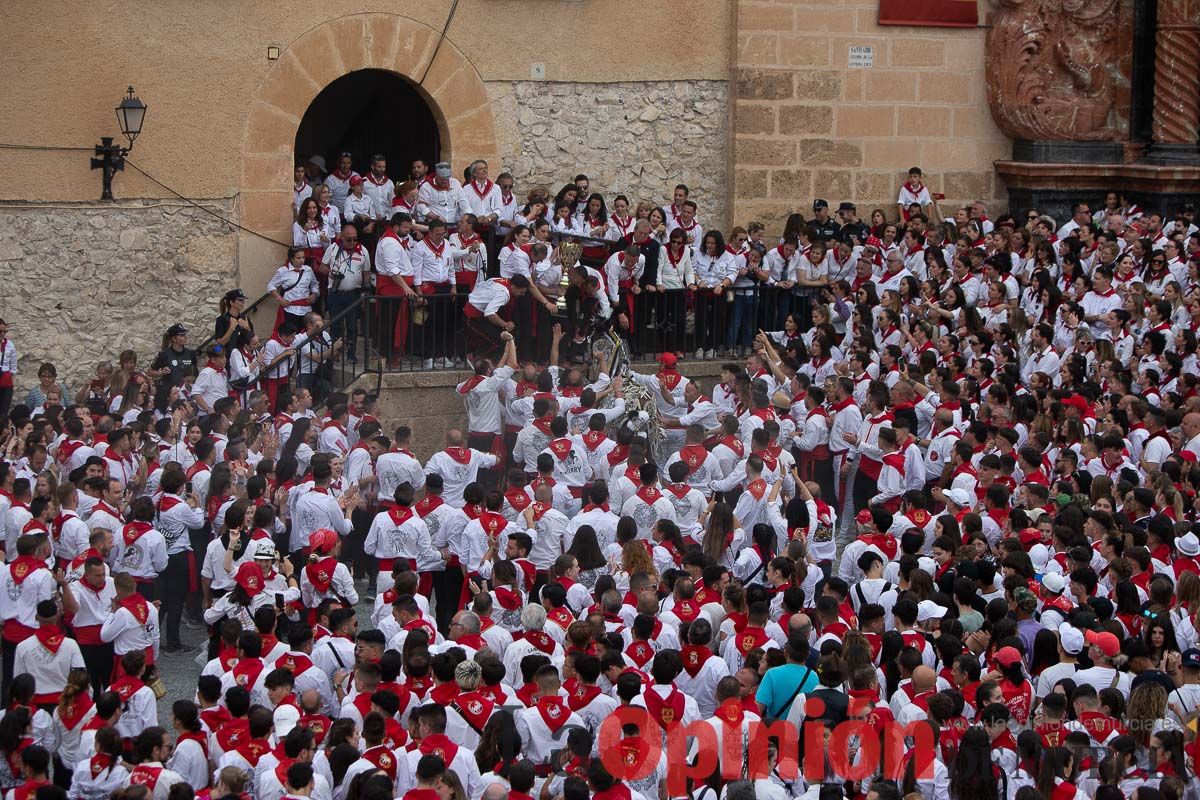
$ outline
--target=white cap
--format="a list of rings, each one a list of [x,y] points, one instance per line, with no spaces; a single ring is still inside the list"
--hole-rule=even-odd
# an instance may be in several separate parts
[[[255,548],[254,555],[255,559],[264,558],[276,559],[277,554],[276,549],[273,543],[270,539],[261,539],[252,543]]]
[[[1178,538],[1175,543],[1178,550],[1183,554],[1190,557],[1200,555],[1200,539],[1193,533],[1189,532],[1183,536]]]
[[[1058,633],[1062,649],[1069,654],[1075,655],[1079,653],[1083,650],[1085,641],[1083,632],[1069,624],[1064,622],[1058,627]]]
[[[327,170],[325,158],[320,155],[313,155],[308,160],[308,162],[317,165],[322,172]]]
[[[918,605],[918,622],[923,622],[932,619],[941,619],[946,613],[948,609],[931,600],[923,600]]]
[[[972,496],[967,490],[960,488],[954,488],[944,493],[945,498],[959,507],[972,507],[974,504]]]
[[[1050,558],[1050,549],[1041,543],[1036,543],[1030,549],[1028,554],[1035,569],[1035,572],[1044,573],[1044,569]]]
[[[1044,589],[1053,594],[1061,594],[1066,587],[1066,581],[1062,574],[1056,573],[1048,573],[1043,576],[1042,585]]]

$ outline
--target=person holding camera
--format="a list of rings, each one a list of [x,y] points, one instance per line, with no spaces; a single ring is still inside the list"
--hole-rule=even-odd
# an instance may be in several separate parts
[[[318,269],[320,275],[328,277],[328,312],[333,323],[333,338],[344,340],[350,363],[356,362],[356,349],[360,314],[356,307],[363,289],[368,285],[371,266],[370,254],[359,240],[358,229],[352,224],[346,223],[333,246],[326,249],[322,262]],[[342,317],[342,312],[351,309]]]

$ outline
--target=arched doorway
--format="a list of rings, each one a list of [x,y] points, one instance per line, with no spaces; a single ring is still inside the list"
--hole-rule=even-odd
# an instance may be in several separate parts
[[[348,152],[352,153],[354,170],[364,174],[369,170],[371,155],[378,153],[387,157],[389,176],[398,179],[408,175],[412,160],[418,158],[435,161],[440,159],[440,134],[438,122],[431,107],[413,84],[396,73],[381,69],[362,69],[341,76],[324,88],[313,100],[305,112],[296,133],[295,150],[297,157],[323,155],[330,170],[334,168],[338,154]]]

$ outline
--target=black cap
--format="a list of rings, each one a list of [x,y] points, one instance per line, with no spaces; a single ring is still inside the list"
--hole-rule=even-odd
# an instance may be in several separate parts
[[[226,301],[245,300],[247,296],[245,294],[240,288],[236,288],[227,292],[225,296]]]
[[[856,211],[856,207],[854,203],[846,201],[840,203],[838,210],[839,212],[844,211]]]
[[[171,337],[188,333],[188,329],[182,324],[177,323],[167,328],[166,336]]]
[[[814,211],[826,208],[828,208],[828,202],[823,199],[815,199],[813,203],[813,209]]]

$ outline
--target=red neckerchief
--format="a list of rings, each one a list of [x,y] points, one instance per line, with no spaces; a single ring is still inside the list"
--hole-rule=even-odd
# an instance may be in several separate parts
[[[556,642],[548,635],[541,631],[526,631],[523,638],[538,650],[547,655],[552,655],[556,648]]]
[[[661,384],[665,386],[670,391],[674,391],[684,377],[673,368],[665,368],[656,375]]]
[[[328,591],[331,586],[338,559],[328,556],[305,566],[305,573],[313,587],[319,592],[324,593]]]
[[[448,767],[452,764],[459,749],[457,744],[443,734],[433,734],[422,739],[418,746],[418,751],[423,755],[438,755]]]
[[[542,696],[537,699],[534,705],[543,721],[552,733],[556,733],[570,719],[571,711],[559,696]]]
[[[711,650],[707,646],[688,644],[683,647],[680,652],[685,670],[692,678],[696,677],[707,661],[713,655]],[[678,608],[679,604],[675,607]]]
[[[79,722],[95,705],[89,692],[84,692],[75,696],[71,702],[64,707],[60,705],[58,709],[60,721],[69,730],[73,730]]]
[[[670,692],[665,698],[651,688],[647,688],[643,694],[643,699],[652,719],[659,723],[664,730],[670,730],[681,723],[686,706],[685,695],[673,686],[669,684]],[[622,746],[631,740],[627,739],[622,741]]]
[[[651,506],[662,497],[662,493],[655,486],[642,486],[637,490],[636,495],[645,503]]]
[[[110,685],[109,690],[118,694],[123,703],[127,703],[132,696],[146,686],[140,679],[127,675]]]
[[[481,199],[484,199],[492,190],[494,186],[494,182],[489,179],[487,179],[481,191],[476,181],[472,180],[470,185],[475,194]]]
[[[567,438],[559,438],[548,443],[548,447],[554,456],[561,461],[565,461],[570,453],[572,448],[572,441]]]
[[[44,623],[35,630],[35,634],[40,644],[48,650],[52,655],[56,655],[63,643],[65,636],[63,632],[57,625]]]
[[[148,619],[149,613],[149,605],[143,596],[139,593],[135,593],[118,602],[119,607],[124,608],[130,612],[139,625],[145,625]]]

